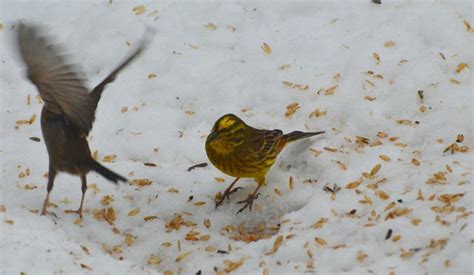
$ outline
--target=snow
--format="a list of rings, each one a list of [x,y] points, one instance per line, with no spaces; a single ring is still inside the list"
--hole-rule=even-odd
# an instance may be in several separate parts
[[[472,274],[473,229],[472,225],[473,113],[473,33],[464,22],[474,25],[472,1],[384,1],[379,5],[366,1],[333,2],[325,1],[234,2],[108,1],[4,1],[0,5],[0,58],[2,62],[0,78],[0,159],[1,163],[0,244],[2,273],[90,272],[97,273],[152,273],[170,271],[178,274],[211,273],[225,271],[278,274],[313,272],[322,273],[357,273]],[[79,178],[63,174],[58,176],[50,199],[58,206],[49,208],[58,216],[39,216],[46,190],[47,155],[39,126],[40,105],[35,87],[27,81],[15,49],[15,25],[19,20],[40,23],[82,63],[91,88],[108,74],[136,45],[148,25],[154,27],[157,33],[150,47],[107,88],[99,104],[90,144],[100,160],[109,155],[116,155],[115,161],[103,164],[130,179],[150,179],[152,184],[142,187],[130,184],[115,185],[92,173],[88,175],[89,187],[85,201],[86,212],[83,221],[63,211],[78,208],[81,193]],[[252,212],[235,214],[240,207],[234,203],[245,198],[256,186],[252,179],[241,179],[238,185],[244,187],[216,210],[212,198],[234,180],[210,165],[187,172],[189,166],[208,161],[204,149],[204,140],[216,119],[225,113],[234,113],[254,127],[284,130],[326,130],[327,134],[290,145],[282,152],[270,173]],[[117,217],[111,224],[95,217],[94,210],[113,208]],[[241,227],[243,231],[253,231],[258,240],[248,243],[237,239],[245,237],[235,229]],[[456,140],[459,133],[465,137],[454,153],[443,151]],[[290,117],[285,117],[286,107],[296,101],[300,108]],[[179,215],[184,219],[180,227],[173,229],[166,225]],[[15,125],[18,120],[29,119],[34,113],[38,118],[30,125]],[[198,232],[198,241],[184,239],[190,231]],[[146,10],[137,16],[132,9],[142,4]],[[382,164],[379,172],[365,177],[377,164]],[[360,185],[353,189],[346,188],[348,183],[360,180]],[[357,136],[368,138],[368,144],[356,143]],[[272,50],[268,55],[260,47],[266,42]],[[283,81],[300,84],[301,89],[288,87]],[[326,187],[333,188],[335,184],[342,189],[333,194]],[[129,212],[137,207],[140,213],[129,216]],[[389,228],[393,231],[391,238],[385,240]],[[107,206],[103,196],[113,197]],[[462,62],[469,66],[456,72]],[[380,155],[390,156],[390,161],[381,160]],[[41,137],[41,142],[32,141],[29,137]],[[309,117],[317,108],[321,115]],[[333,95],[325,95],[336,84]],[[290,177],[294,182],[293,190],[289,186]],[[151,72],[158,77],[149,79]]]

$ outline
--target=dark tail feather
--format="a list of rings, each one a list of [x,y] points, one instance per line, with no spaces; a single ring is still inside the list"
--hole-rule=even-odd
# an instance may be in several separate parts
[[[284,135],[284,137],[288,139],[288,143],[296,141],[302,139],[317,135],[325,133],[325,131],[313,132],[308,132],[294,131],[290,133]]]
[[[101,164],[94,160],[92,160],[92,169],[107,179],[115,183],[119,182],[117,181],[122,181],[126,182],[128,180],[105,167],[101,165]]]

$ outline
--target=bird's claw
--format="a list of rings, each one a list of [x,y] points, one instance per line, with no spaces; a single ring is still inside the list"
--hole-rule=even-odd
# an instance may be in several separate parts
[[[241,187],[237,187],[230,190],[226,190],[220,199],[216,203],[216,204],[215,208],[217,209],[225,200],[226,199],[230,199],[230,195],[236,192],[241,189],[244,189]]]
[[[235,187],[237,188],[233,188],[229,193],[228,191],[227,198],[230,199],[230,195],[236,192],[241,189],[244,189],[241,187]]]
[[[220,200],[216,202],[215,206],[215,210],[216,209],[222,204],[225,199],[226,198],[221,198]]]
[[[48,210],[43,209],[41,213],[42,216],[50,215],[57,219],[59,217],[55,214],[57,213],[46,211]]]
[[[67,210],[63,211],[67,214],[78,214],[81,220],[83,218],[82,209],[74,210],[68,209],[70,210]]]
[[[46,198],[43,204],[43,209],[42,207],[41,215],[44,216],[48,215],[48,214],[54,217],[54,218],[58,218],[56,214],[53,212],[49,212],[47,209],[49,204],[49,200],[50,199]]]
[[[238,201],[237,204],[240,204],[245,203],[245,204],[241,209],[240,208],[236,214],[237,215],[247,208],[249,208],[249,211],[253,210],[252,209],[253,204],[254,200],[255,200],[259,197],[260,193],[256,193],[258,194],[250,194],[247,199],[242,201]]]

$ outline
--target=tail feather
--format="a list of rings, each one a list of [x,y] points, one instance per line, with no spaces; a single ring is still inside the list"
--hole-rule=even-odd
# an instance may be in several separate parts
[[[122,181],[126,182],[128,180],[127,179],[119,175],[114,172],[103,166],[98,162],[94,160],[92,162],[92,169],[110,181],[117,183],[118,181]]]
[[[317,135],[325,133],[325,131],[311,132],[294,131],[292,132],[284,135],[284,136],[288,141],[288,143],[292,142],[306,138]]]

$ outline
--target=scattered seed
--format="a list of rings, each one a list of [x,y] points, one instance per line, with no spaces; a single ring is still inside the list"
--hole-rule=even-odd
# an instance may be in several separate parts
[[[403,125],[411,125],[414,123],[410,120],[405,119],[404,119],[397,120],[397,123]]]
[[[474,32],[474,30],[471,26],[467,20],[463,20],[463,23],[466,29],[466,31],[470,32]]]
[[[324,151],[325,150],[332,152],[337,152],[337,149],[336,148],[328,147],[324,147]]]
[[[81,268],[86,269],[90,271],[92,271],[91,267],[88,266],[82,263],[80,263]]]
[[[150,185],[152,182],[151,180],[147,179],[135,179],[131,181],[133,183],[131,184],[137,185],[142,187]]]
[[[384,191],[378,190],[377,189],[376,194],[380,199],[385,200],[389,199],[390,196],[386,193]]]
[[[287,110],[285,114],[286,117],[291,117],[300,107],[298,102],[296,102],[289,104],[286,108]]]
[[[208,29],[213,31],[217,29],[217,26],[216,25],[212,23],[209,23],[203,26],[206,27]]]
[[[184,259],[192,253],[192,251],[188,251],[190,252],[186,252],[181,254],[176,257],[175,261],[178,262],[182,261]]]
[[[388,137],[388,134],[387,134],[383,132],[379,131],[377,134],[377,137],[381,138],[385,138]]]
[[[330,95],[334,94],[335,91],[338,86],[339,85],[334,85],[334,86],[327,88],[324,92],[325,95]]]
[[[417,92],[419,97],[422,102],[423,102],[424,98],[424,91],[422,90],[418,90]]]
[[[368,256],[365,252],[361,251],[358,251],[357,254],[356,259],[358,260],[356,261],[363,262]]]
[[[275,241],[271,250],[267,253],[264,255],[268,255],[266,256],[276,253],[282,244],[283,242],[283,236],[279,235],[275,240]]]
[[[449,78],[451,79],[449,79],[452,84],[459,85],[460,83],[461,82],[455,79]]]
[[[316,117],[321,117],[327,114],[327,111],[323,111],[318,108],[317,108],[312,112],[310,113],[309,118]]]
[[[379,158],[385,161],[389,161],[392,159],[386,155],[379,155]]]
[[[131,10],[136,14],[134,15],[140,15],[144,13],[145,11],[145,7],[142,5],[140,5],[135,7]]]
[[[358,187],[361,183],[360,181],[356,181],[348,183],[345,187],[347,189],[354,189]]]
[[[137,215],[140,211],[140,209],[138,208],[134,208],[136,209],[133,209],[128,212],[128,216],[133,216]]]
[[[158,265],[160,264],[162,260],[157,256],[153,254],[151,254],[147,262],[148,264],[153,265]]]
[[[152,220],[157,219],[157,216],[146,216],[145,218],[144,216],[144,221],[147,221],[145,222]]]
[[[378,54],[374,52],[372,55],[373,59],[374,58],[376,62],[376,64],[380,64],[381,60],[379,55]]]
[[[107,155],[103,157],[102,161],[105,162],[113,162],[115,160],[117,156],[113,154],[114,155]]]
[[[317,237],[315,237],[315,240],[318,245],[322,246],[327,245],[327,243],[324,239]]]
[[[374,176],[381,168],[381,164],[378,164],[374,166],[370,172],[370,176]]]
[[[271,48],[267,43],[263,43],[261,47],[261,48],[264,52],[266,54],[270,55],[272,53],[272,49]]]

